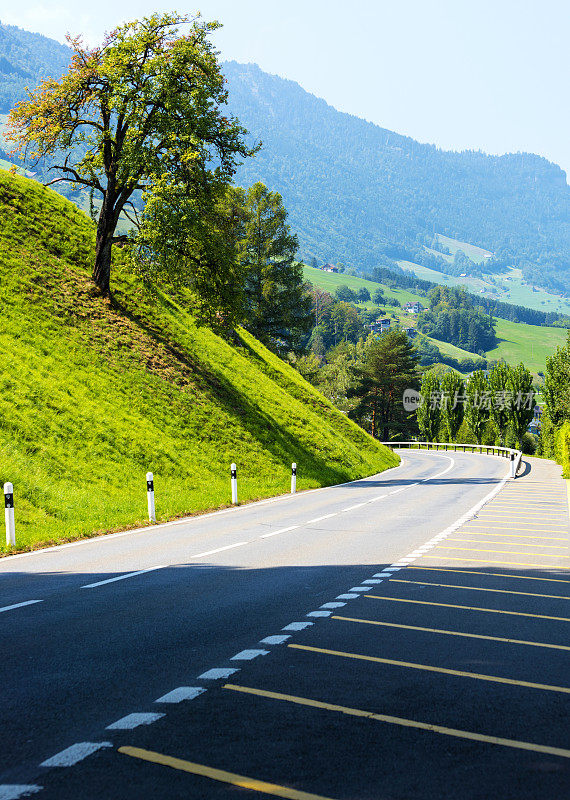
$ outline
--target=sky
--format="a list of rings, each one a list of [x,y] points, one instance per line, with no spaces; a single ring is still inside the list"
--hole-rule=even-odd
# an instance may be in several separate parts
[[[537,153],[558,164],[570,175],[570,104],[568,94],[570,74],[570,3],[566,0],[417,0],[286,0],[197,0],[198,5],[152,0],[103,0],[78,8],[77,0],[0,0],[0,21],[40,33],[63,42],[66,32],[81,33],[91,45],[99,42],[104,32],[120,23],[158,11],[200,12],[205,20],[217,19],[225,26],[214,35],[222,59],[257,63],[264,71],[293,80],[338,109],[363,118],[394,131],[451,150],[475,149],[494,154],[522,151]]]

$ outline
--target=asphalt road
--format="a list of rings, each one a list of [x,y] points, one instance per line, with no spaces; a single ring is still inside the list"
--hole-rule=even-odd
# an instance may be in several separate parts
[[[501,487],[508,463],[494,457],[405,451],[402,467],[349,485],[296,495],[138,532],[117,535],[0,561],[1,711],[0,800],[36,794],[42,798],[216,798],[221,797],[379,798],[561,798],[570,795],[570,744],[568,737],[570,594],[568,504],[563,480],[540,477],[540,469]],[[456,522],[491,493],[501,489],[472,519]]]

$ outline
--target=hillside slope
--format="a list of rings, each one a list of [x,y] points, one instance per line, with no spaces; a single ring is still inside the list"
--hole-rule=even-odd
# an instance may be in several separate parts
[[[241,501],[288,491],[291,461],[298,462],[299,489],[340,482],[375,473],[398,462],[396,457],[352,423],[290,368],[243,331],[233,347],[207,329],[197,329],[186,309],[164,296],[152,301],[140,294],[129,275],[117,270],[113,303],[99,298],[88,278],[94,229],[90,220],[68,201],[37,183],[0,171],[0,255],[2,290],[0,345],[5,356],[0,367],[0,482],[14,482],[18,545],[23,547],[142,523],[146,514],[145,472],[155,473],[157,516],[161,519],[221,506],[229,501],[229,464],[238,463]]]
[[[301,88],[297,83],[264,72],[255,64],[224,63],[229,88],[230,108],[263,145],[261,152],[242,166],[237,181],[246,186],[259,179],[283,195],[293,229],[299,234],[304,258],[315,255],[320,259],[360,267],[376,266],[385,258],[406,259],[431,266],[426,259],[434,232],[477,245],[498,255],[496,265],[520,264],[528,280],[566,294],[570,291],[570,191],[564,171],[540,156],[524,153],[490,156],[478,151],[446,152],[339,111]]]

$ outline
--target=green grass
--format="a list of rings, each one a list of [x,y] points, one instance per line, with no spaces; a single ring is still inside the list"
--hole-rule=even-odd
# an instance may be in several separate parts
[[[453,258],[458,249],[464,252],[466,256],[476,263],[482,263],[493,254],[489,251],[477,246],[438,234],[436,235],[440,243],[449,249]]]
[[[231,344],[205,328],[197,328],[185,305],[168,298],[145,296],[125,269],[115,267],[113,302],[99,297],[90,280],[94,225],[74,205],[37,183],[0,172],[0,209],[4,222],[0,234],[2,318],[0,345],[4,354],[0,368],[0,482],[12,481],[15,488],[17,548],[21,549],[144,524],[146,515],[146,470],[155,474],[157,517],[161,520],[220,507],[229,503],[229,465],[234,460],[238,466],[240,501],[288,492],[291,462],[298,462],[298,487],[304,490],[369,475],[394,465],[398,459],[340,413],[296,372],[242,330]]]

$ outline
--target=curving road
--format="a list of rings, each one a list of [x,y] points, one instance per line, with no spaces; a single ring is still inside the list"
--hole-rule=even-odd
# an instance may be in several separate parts
[[[562,481],[544,483],[529,476],[502,485],[509,464],[489,456],[405,451],[401,467],[355,483],[280,498],[136,532],[115,535],[0,560],[1,711],[0,800],[37,794],[43,798],[99,798],[268,796],[329,798],[562,797],[568,788],[569,743],[564,744],[568,643],[570,582],[559,576],[567,569],[568,513]],[[468,529],[510,490],[514,499],[495,512],[500,522],[470,534]],[[454,525],[485,498],[490,499],[456,545]],[[530,590],[517,595],[511,583],[531,583],[531,575],[542,580],[539,609]],[[519,518],[518,539],[492,549],[490,536],[513,536]],[[535,516],[525,513],[524,503],[544,502]],[[515,582],[513,573],[529,575]]]

